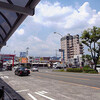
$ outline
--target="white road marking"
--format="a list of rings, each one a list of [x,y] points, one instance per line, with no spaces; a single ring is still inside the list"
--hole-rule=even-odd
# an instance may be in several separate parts
[[[2,79],[8,79],[10,77],[6,76],[1,76]]]
[[[48,92],[44,91],[37,91],[39,92],[35,92],[35,94],[39,95],[50,100],[56,100],[45,95],[42,95]]]
[[[2,79],[5,77],[1,76]]]
[[[25,89],[27,90],[20,90],[15,92],[22,92],[29,91],[29,89]]]
[[[44,91],[40,91],[37,93],[44,94],[49,92]]]
[[[28,94],[33,100],[37,100],[34,96],[29,93]]]
[[[60,94],[62,97],[73,100],[73,99],[64,95]]]
[[[4,76],[4,78],[10,78],[8,76]]]

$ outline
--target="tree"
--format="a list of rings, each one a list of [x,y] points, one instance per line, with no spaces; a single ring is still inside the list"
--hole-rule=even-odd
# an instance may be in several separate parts
[[[86,55],[82,55],[82,58],[83,62],[89,61],[87,62],[91,64],[92,60],[92,59],[91,55],[87,54]]]
[[[100,41],[99,43],[100,35],[100,28],[94,26],[93,29],[89,28],[89,29],[83,31],[81,38],[82,39],[82,43],[88,47],[90,49],[87,49],[91,52],[91,56],[95,66],[94,70],[95,69],[96,71],[96,66],[99,59],[100,53]]]

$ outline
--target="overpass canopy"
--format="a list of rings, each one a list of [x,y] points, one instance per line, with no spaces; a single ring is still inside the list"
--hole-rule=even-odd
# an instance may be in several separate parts
[[[20,24],[21,24],[28,15],[34,15],[34,10],[36,5],[38,4],[40,0],[0,0],[0,49],[5,45],[6,45],[7,40],[9,39],[16,30]]]

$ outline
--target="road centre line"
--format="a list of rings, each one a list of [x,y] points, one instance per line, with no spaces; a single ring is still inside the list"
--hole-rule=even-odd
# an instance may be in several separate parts
[[[87,78],[88,77],[91,78],[91,76],[85,76],[85,75],[92,75],[92,74],[85,73],[84,75],[82,72],[81,75],[78,75],[78,73],[73,73],[74,74],[74,76],[82,76]],[[95,74],[92,77],[100,77],[100,74]],[[65,76],[65,75],[57,74],[57,73],[54,73],[55,75],[61,75],[61,76]],[[69,76],[70,75],[72,77],[73,75],[71,75],[69,74],[70,72],[67,72]],[[48,74],[52,74],[48,71]],[[43,72],[40,72],[40,73],[43,73]],[[67,75],[67,74],[66,74]],[[82,75],[83,74],[83,75]],[[94,76],[95,75],[95,76]]]
[[[96,87],[89,86],[80,84],[68,82],[66,82],[58,80],[58,81],[66,84],[70,84],[80,86],[87,87],[100,90],[100,88]],[[47,79],[49,78],[43,77],[40,78],[44,79],[43,78]],[[39,77],[36,75],[39,79],[40,77],[39,75]]]
[[[37,100],[34,96],[29,93],[28,92],[28,96],[30,96],[33,100]]]
[[[43,91],[44,92],[43,90],[42,93],[40,93],[41,91],[37,92],[34,93],[38,95],[39,95],[50,100],[56,100],[52,98],[45,95],[43,95]],[[46,90],[45,93],[47,93]]]
[[[15,92],[22,92],[29,91],[29,89],[25,89],[27,90],[20,90]]]
[[[70,78],[78,79],[85,80],[89,80],[91,79],[79,78],[72,77],[64,76],[60,76],[59,74],[59,77],[63,77]],[[57,76],[58,75],[54,75],[49,73],[41,73],[44,74],[49,74],[53,76]]]
[[[100,88],[96,87],[89,86],[80,84],[68,82],[60,81],[61,82],[67,84],[65,83],[70,84],[80,86],[87,87],[100,90]]]

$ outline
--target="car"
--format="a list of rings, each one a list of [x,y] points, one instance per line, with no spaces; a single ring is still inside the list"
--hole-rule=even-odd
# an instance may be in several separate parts
[[[14,70],[16,70],[19,66],[17,64],[15,67],[14,65]]]
[[[4,70],[8,70],[7,71],[9,70],[12,71],[12,66],[10,65],[5,67],[7,68]]]
[[[32,72],[37,71],[38,72],[39,71],[37,66],[35,66],[31,68],[31,71],[34,71]]]
[[[22,76],[23,75],[27,75],[27,77],[30,73],[30,70],[25,67],[18,67],[15,71],[15,75]]]

